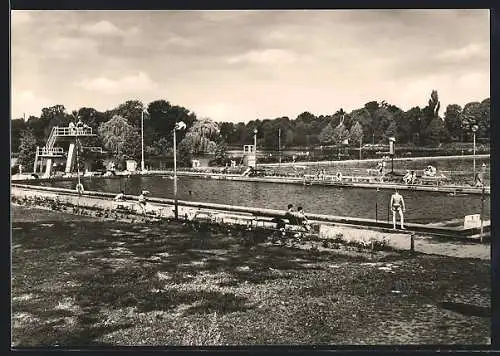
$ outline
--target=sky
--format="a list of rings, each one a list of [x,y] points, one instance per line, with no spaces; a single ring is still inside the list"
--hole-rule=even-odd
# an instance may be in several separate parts
[[[433,89],[438,91],[443,113],[448,104],[463,105],[472,101],[481,101],[490,96],[490,27],[488,10],[314,10],[196,11],[11,11],[11,118],[39,116],[42,108],[62,103],[69,113],[82,107],[91,107],[102,111],[111,109],[128,100],[136,99],[146,103],[160,99],[185,107],[200,117],[208,117],[216,121],[237,122],[285,116],[292,118],[305,111],[318,115],[332,114],[341,108],[349,112],[372,100],[385,101],[406,110],[416,106],[425,107]]]

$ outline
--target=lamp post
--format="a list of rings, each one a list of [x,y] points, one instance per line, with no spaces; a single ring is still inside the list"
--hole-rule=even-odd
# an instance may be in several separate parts
[[[186,128],[186,124],[184,122],[180,121],[180,122],[176,123],[174,127],[173,134],[173,142],[174,164],[174,214],[176,221],[178,218],[178,210],[177,191],[177,174],[176,170],[177,166],[176,161],[176,131],[178,130],[182,130]]]
[[[476,164],[475,158],[476,146],[476,131],[478,130],[478,126],[477,125],[473,125],[471,129],[473,133],[473,176],[475,180]]]
[[[254,152],[255,160],[255,164],[254,165],[256,169],[257,167],[257,136],[258,130],[256,129],[254,129]]]
[[[141,113],[141,172],[143,172],[145,171],[144,152],[144,114],[145,110],[142,110]]]

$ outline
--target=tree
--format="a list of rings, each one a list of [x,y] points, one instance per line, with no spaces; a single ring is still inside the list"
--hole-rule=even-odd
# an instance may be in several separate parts
[[[473,134],[472,131],[472,126],[479,123],[481,120],[481,104],[478,102],[470,102],[465,105],[463,109],[461,114],[462,134],[463,138],[468,142],[472,141]]]
[[[179,145],[179,147],[183,146],[190,154],[194,155],[208,153],[214,153],[217,146],[216,142],[218,142],[220,137],[220,130],[217,123],[207,118],[203,118],[195,123],[188,131]]]
[[[231,144],[234,136],[235,126],[232,122],[223,122],[219,124],[220,128],[220,133],[223,140],[228,143]]]
[[[19,149],[18,163],[24,166],[26,171],[32,167],[33,168],[36,151],[37,143],[34,135],[32,130],[24,130],[21,134],[20,140]]]
[[[312,122],[316,117],[311,113],[306,111],[298,115],[296,119],[297,122],[303,122],[304,124],[308,124]]]
[[[342,124],[338,126],[333,130],[333,142],[336,144],[342,144],[347,140],[349,136],[349,132],[343,124]]]
[[[128,123],[126,119],[116,114],[112,119],[105,123],[101,124],[98,130],[99,135],[101,138],[104,146],[108,151],[112,152],[115,162],[119,165],[123,164],[125,159],[135,158],[138,157],[138,152],[140,152],[141,146],[140,135],[134,127]]]
[[[373,119],[374,137],[377,142],[382,140],[386,141],[388,137],[386,133],[389,127],[391,127],[391,130],[389,130],[389,135],[394,136],[396,132],[396,128],[394,118],[394,114],[390,111],[386,105],[378,107],[372,115]]]
[[[364,109],[366,109],[370,116],[371,120],[370,119],[369,131],[369,135],[371,140],[375,141],[375,131],[378,125],[378,123],[376,123],[375,117],[375,113],[376,111],[379,107],[379,103],[376,101],[370,101],[364,105]]]
[[[34,116],[30,116],[27,121],[26,125],[26,129],[32,130],[38,145],[41,146],[45,145],[44,132],[45,127],[46,122],[39,118]]]
[[[94,132],[96,132],[100,124],[107,121],[109,119],[104,113],[100,112],[93,108],[87,107],[81,107],[77,112],[76,116],[82,120],[82,122],[86,124],[92,128]]]
[[[372,140],[372,118],[369,111],[365,108],[360,108],[362,109],[353,110],[350,114],[351,117],[353,122],[359,122],[363,129],[363,141],[366,142],[371,142]]]
[[[462,136],[463,132],[462,133],[461,114],[462,110],[461,105],[453,104],[448,105],[444,114],[445,125],[451,137],[451,141],[456,141],[459,139],[463,140]]]
[[[26,122],[25,122],[22,118],[18,119],[11,120],[11,151],[17,153],[19,149],[20,142],[22,131],[26,130],[27,126]]]
[[[128,123],[132,126],[136,128],[141,128],[141,115],[144,110],[144,106],[142,102],[138,100],[129,100],[121,104],[117,107],[111,110],[110,115],[112,118],[116,115],[120,116],[126,119]]]
[[[361,145],[362,140],[363,136],[363,128],[359,121],[357,121],[351,128],[349,134],[349,138],[352,145]]]
[[[42,108],[42,113],[40,119],[43,124],[44,128],[44,133],[43,138],[44,140],[48,138],[50,134],[53,127],[56,126],[67,126],[71,120],[71,116],[66,112],[64,105],[55,105],[48,108]]]
[[[303,121],[299,121],[295,123],[294,134],[294,144],[298,146],[303,146],[307,144],[307,136],[306,138],[307,130],[306,126]]]
[[[328,123],[322,130],[318,136],[319,142],[323,144],[324,145],[330,145],[334,143],[335,141],[334,134],[334,130],[331,124],[332,123]]]
[[[435,140],[435,133],[430,129],[435,129],[440,126],[435,121],[431,128],[428,127],[433,120],[440,117],[439,116],[440,102],[438,98],[438,94],[436,90],[433,90],[427,106],[423,110],[423,114],[420,121],[420,126],[419,130],[420,134],[420,144],[432,144]],[[431,134],[432,138],[427,136]]]
[[[282,137],[282,142],[284,142],[286,144],[282,147],[292,146],[295,141],[295,134],[293,129],[291,128],[289,128],[284,131],[284,136],[282,131],[282,135],[285,137]]]
[[[486,98],[488,99],[483,100],[480,105],[480,120],[478,123],[478,129],[477,133],[478,137],[485,138],[489,141],[490,133],[490,98]]]
[[[224,165],[226,162],[228,158],[227,153],[227,145],[225,141],[221,139],[220,142],[218,142],[214,153],[215,159],[214,159],[216,164],[219,165]]]
[[[169,142],[173,142],[173,130],[176,122],[184,122],[188,129],[196,122],[196,115],[185,108],[177,105],[172,106],[168,101],[162,99],[151,102],[148,106],[148,113],[145,117],[145,128],[151,128],[153,132],[149,138],[151,140],[151,144],[159,139],[164,138]],[[177,138],[180,142],[184,137],[186,130],[177,132]]]
[[[423,144],[428,145],[438,145],[440,142],[441,138],[443,135],[444,124],[442,119],[438,117],[436,117],[428,124],[424,132],[423,131],[424,137],[424,139]]]

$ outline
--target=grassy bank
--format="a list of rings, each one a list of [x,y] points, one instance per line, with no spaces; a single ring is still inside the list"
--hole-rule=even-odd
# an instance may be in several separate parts
[[[13,207],[12,263],[12,338],[14,346],[23,347],[47,345],[82,347],[93,345],[146,345],[279,344],[405,344],[410,343],[483,344],[489,341],[490,261],[424,255],[380,254],[378,259],[361,254],[346,255],[265,244],[242,244],[241,236],[192,230],[181,225],[126,224],[39,210]]]

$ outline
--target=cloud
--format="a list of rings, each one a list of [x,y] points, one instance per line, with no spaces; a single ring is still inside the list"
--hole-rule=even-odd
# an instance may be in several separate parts
[[[264,50],[253,50],[240,55],[233,56],[228,58],[227,62],[231,64],[244,62],[251,63],[263,64],[282,63],[290,63],[298,61],[304,58],[289,50],[281,49],[266,49]]]
[[[33,18],[30,12],[26,11],[17,10],[13,10],[11,13],[11,20],[12,26],[15,26],[27,24],[32,22]]]
[[[472,43],[468,45],[457,49],[451,49],[445,50],[438,54],[437,57],[439,59],[449,61],[465,61],[470,59],[479,58],[489,58],[489,45],[482,43]]]
[[[136,25],[124,30],[120,28],[111,22],[106,20],[102,20],[94,23],[88,23],[81,26],[81,32],[93,36],[111,36],[109,37],[118,36],[118,37],[125,36],[134,35],[139,33],[139,29]]]
[[[171,45],[176,46],[188,48],[196,47],[198,43],[194,40],[190,38],[181,37],[179,36],[173,35],[164,41],[164,45],[169,46]]]
[[[97,35],[114,36],[118,35],[119,36],[123,34],[122,30],[109,21],[105,20],[90,24],[86,24],[81,27],[81,31],[88,34],[93,35]]]
[[[143,91],[150,91],[158,86],[152,79],[151,79],[147,73],[139,72],[139,74],[127,76],[117,79],[110,79],[105,77],[101,77],[90,79],[86,79],[76,83],[76,85],[86,90],[106,94],[136,93]]]
[[[68,37],[60,37],[48,40],[46,45],[46,49],[42,50],[48,57],[52,57],[66,59],[73,57],[86,56],[96,53],[98,49],[98,43],[91,39],[86,38]]]
[[[244,18],[255,14],[259,14],[259,11],[253,10],[211,10],[207,11],[202,11],[201,14],[202,19],[207,21],[214,22],[238,21]]]
[[[53,105],[53,101],[47,97],[36,95],[30,90],[25,90],[19,91],[12,87],[12,99],[11,118],[21,118],[25,112],[27,118],[31,115],[40,116],[41,108],[46,107]]]

